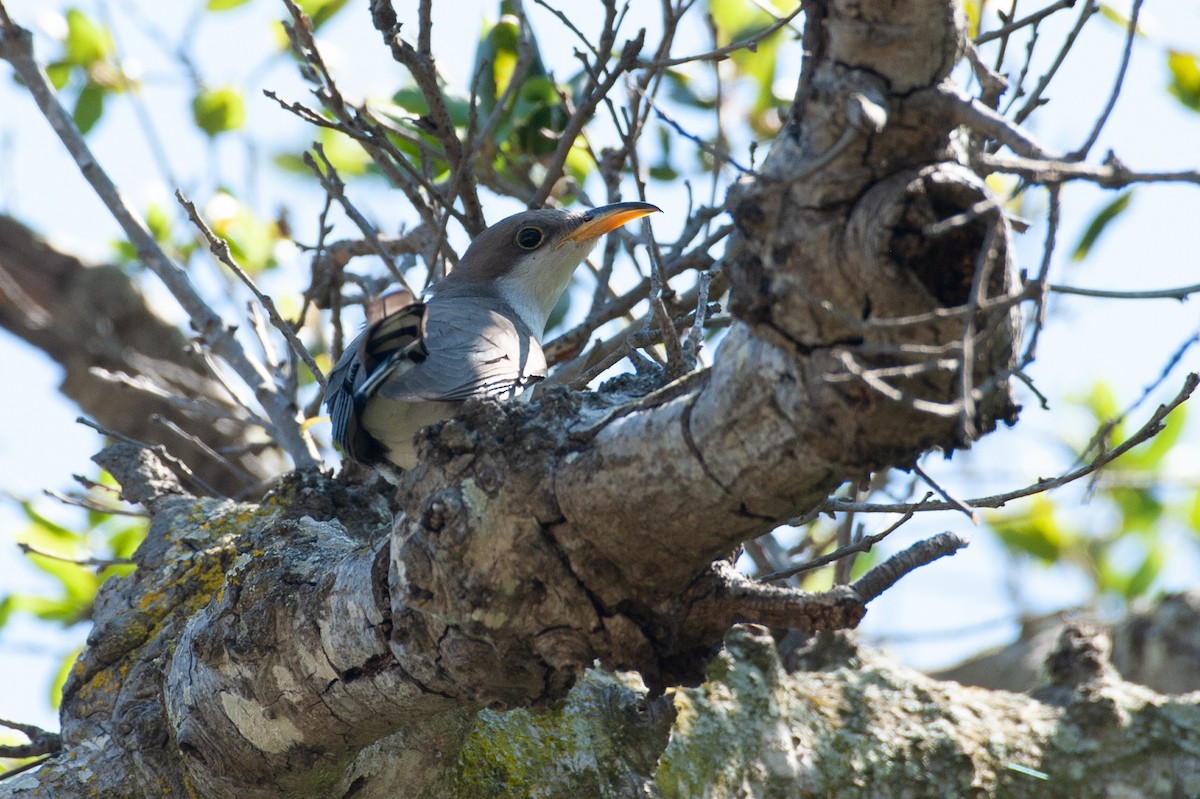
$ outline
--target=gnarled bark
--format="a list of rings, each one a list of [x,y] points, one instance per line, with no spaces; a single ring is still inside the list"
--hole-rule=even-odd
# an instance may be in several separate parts
[[[32,782],[65,786],[70,759],[118,749],[126,756],[106,763],[101,787],[115,797],[191,792],[207,796],[380,796],[429,790],[472,751],[461,742],[482,709],[554,709],[592,664],[638,671],[653,691],[699,683],[732,623],[782,620],[809,631],[854,627],[869,597],[846,585],[819,597],[765,589],[732,575],[723,559],[743,541],[811,508],[841,482],[889,466],[906,467],[929,448],[957,448],[1015,414],[1006,384],[1016,333],[1007,225],[990,196],[984,183],[954,161],[951,121],[917,111],[915,97],[940,90],[958,56],[962,33],[953,4],[928,0],[910,3],[808,4],[806,66],[790,121],[758,174],[748,177],[730,194],[729,207],[739,231],[725,258],[737,322],[709,370],[647,393],[631,381],[588,396],[553,390],[531,407],[478,402],[420,437],[421,465],[404,479],[394,508],[382,486],[342,484],[314,471],[295,472],[258,505],[192,499],[172,486],[140,487],[155,519],[135,576],[105,587],[89,646],[65,690],[64,755],[9,790],[19,796]],[[804,718],[785,713],[766,722],[756,791],[808,790],[807,760],[823,752]],[[661,749],[662,712],[631,725],[644,743],[627,766],[631,775],[674,773],[678,787],[692,784]],[[608,708],[643,707],[640,692],[617,690]],[[147,469],[134,468],[123,481],[126,492],[137,491]],[[779,685],[778,667],[767,665],[760,674]],[[672,742],[693,732],[679,722]]]

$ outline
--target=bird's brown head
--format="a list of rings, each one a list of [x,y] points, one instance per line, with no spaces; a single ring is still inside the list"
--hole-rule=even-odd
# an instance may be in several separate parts
[[[432,289],[435,293],[459,286],[475,286],[487,290],[494,286],[523,318],[535,336],[541,336],[547,319],[570,280],[572,274],[601,236],[633,220],[661,210],[654,205],[640,202],[623,202],[583,211],[545,209],[522,212],[500,221],[477,236],[464,254],[458,266]]]

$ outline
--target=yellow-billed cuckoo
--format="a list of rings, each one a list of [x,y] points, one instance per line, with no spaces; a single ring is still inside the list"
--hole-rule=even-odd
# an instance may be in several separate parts
[[[467,398],[489,396],[509,399],[545,377],[547,367],[540,343],[548,319],[575,270],[601,236],[628,222],[661,209],[643,202],[623,202],[584,211],[540,210],[518,213],[491,226],[474,239],[456,268],[428,289],[433,295],[419,303],[406,290],[388,295],[368,310],[368,328],[348,347],[329,375],[326,403],[330,411],[334,439],[349,458],[369,465],[387,461],[406,470],[416,465],[413,436],[421,427],[449,418]]]

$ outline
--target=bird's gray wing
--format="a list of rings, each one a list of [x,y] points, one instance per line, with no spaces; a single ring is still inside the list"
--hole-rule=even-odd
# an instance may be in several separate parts
[[[404,291],[391,294],[375,302],[366,310],[370,325],[345,350],[328,376],[325,402],[330,412],[334,440],[350,458],[365,463],[372,463],[381,459],[384,453],[378,442],[361,427],[361,415],[366,403],[382,383],[398,373],[421,363],[425,358],[425,304],[414,302],[411,293]]]
[[[426,305],[426,360],[402,373],[392,375],[379,386],[378,394],[389,399],[404,402],[437,401],[460,401],[479,396],[509,397],[546,376],[546,362],[538,341],[515,312],[494,295],[473,296],[436,294]]]

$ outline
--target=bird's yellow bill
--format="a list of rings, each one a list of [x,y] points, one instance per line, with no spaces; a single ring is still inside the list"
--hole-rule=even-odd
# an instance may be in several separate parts
[[[657,212],[661,212],[660,208],[649,203],[635,202],[623,202],[593,209],[587,213],[591,217],[562,239],[564,243],[568,241],[578,244],[605,234],[635,219]]]

